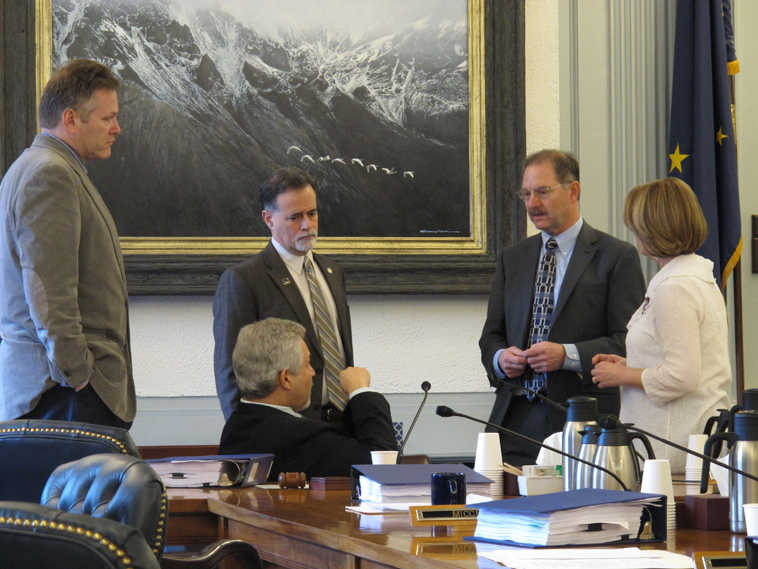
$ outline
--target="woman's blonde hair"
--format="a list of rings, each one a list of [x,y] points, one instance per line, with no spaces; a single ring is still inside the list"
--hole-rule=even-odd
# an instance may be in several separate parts
[[[629,229],[634,232],[649,254],[654,257],[668,258],[691,253],[698,249],[704,242],[707,234],[707,223],[697,198],[689,185],[677,178],[669,177],[633,188],[627,196],[624,211],[624,222]]]

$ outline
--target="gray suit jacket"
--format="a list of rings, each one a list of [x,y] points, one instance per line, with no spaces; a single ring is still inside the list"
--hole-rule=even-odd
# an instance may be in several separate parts
[[[220,277],[213,304],[214,360],[214,370],[217,390],[224,416],[227,421],[240,399],[232,366],[232,354],[240,329],[247,324],[270,317],[275,317],[295,321],[304,326],[306,330],[305,341],[311,355],[310,362],[316,373],[313,380],[311,406],[302,414],[318,420],[321,415],[322,376],[324,363],[319,340],[305,303],[286,266],[270,242],[263,251],[247,260],[226,270]],[[314,253],[314,258],[327,282],[336,305],[338,325],[343,345],[347,366],[353,365],[352,331],[349,310],[345,294],[344,275],[339,266],[328,258]]]
[[[626,325],[631,315],[642,302],[645,287],[638,256],[633,246],[591,227],[584,221],[562,283],[548,341],[577,345],[583,368],[582,376],[570,371],[560,370],[548,374],[547,392],[549,397],[563,403],[571,396],[586,395],[598,398],[600,412],[618,414],[619,398],[618,388],[598,389],[591,380],[592,357],[598,353],[625,354]],[[530,324],[534,282],[542,244],[541,235],[536,235],[504,250],[499,257],[490,295],[487,317],[480,340],[482,361],[492,384],[497,388],[497,396],[490,421],[501,425],[509,407],[512,393],[494,374],[493,359],[498,349],[516,345],[525,350]],[[554,414],[552,429],[561,430],[566,415]]]
[[[128,422],[134,418],[136,403],[128,335],[127,289],[117,230],[107,207],[81,164],[64,144],[49,136],[39,135],[8,170],[0,185],[0,291],[0,420],[14,419],[33,409],[42,393],[57,384],[74,388],[87,380],[104,403],[121,419]]]

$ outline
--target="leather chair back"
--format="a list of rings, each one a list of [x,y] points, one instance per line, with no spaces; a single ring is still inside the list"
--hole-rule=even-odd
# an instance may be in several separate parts
[[[42,494],[41,505],[76,514],[84,514],[98,518],[106,518],[140,530],[157,558],[161,556],[165,540],[165,526],[168,514],[166,493],[159,476],[151,467],[138,458],[122,454],[95,454],[57,467],[50,476]]]
[[[0,565],[5,569],[55,569],[66,568],[89,569],[160,569],[159,561],[137,529],[110,520],[62,512],[36,504],[9,501],[0,503]]]
[[[60,464],[98,453],[117,453],[139,457],[138,450],[128,431],[119,428],[85,423],[45,420],[17,420],[0,423],[0,455],[4,459],[0,469],[0,500],[13,500],[39,503],[43,487],[53,470]]]

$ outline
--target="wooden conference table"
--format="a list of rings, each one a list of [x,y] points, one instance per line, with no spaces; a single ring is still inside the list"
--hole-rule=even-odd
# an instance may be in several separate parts
[[[360,515],[344,511],[350,497],[347,491],[248,488],[228,490],[169,489],[168,544],[210,543],[223,537],[243,539],[255,545],[263,559],[285,567],[322,569],[439,568],[503,568],[494,562],[477,556],[478,552],[495,549],[494,545],[463,541],[463,535],[471,535],[474,526],[458,530],[447,528],[448,534],[443,536],[445,528],[411,527],[408,514],[378,515]],[[666,549],[690,555],[705,551],[743,551],[744,536],[725,531],[708,531],[680,528],[665,544],[651,544],[642,547]]]

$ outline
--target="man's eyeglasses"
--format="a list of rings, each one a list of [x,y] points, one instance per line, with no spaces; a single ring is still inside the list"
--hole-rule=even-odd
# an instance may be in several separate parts
[[[547,199],[559,187],[566,185],[566,183],[560,183],[553,186],[537,188],[533,190],[522,189],[515,192],[516,197],[526,203],[530,200],[532,196],[536,196],[541,201]]]

